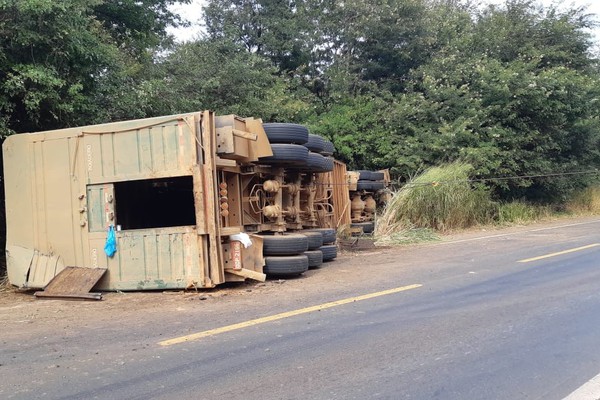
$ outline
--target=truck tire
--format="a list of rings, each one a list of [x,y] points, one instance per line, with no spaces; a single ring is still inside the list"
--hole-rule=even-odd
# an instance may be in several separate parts
[[[325,245],[320,248],[323,254],[323,260],[324,262],[334,260],[337,256],[337,246],[335,245]]]
[[[262,271],[267,275],[276,276],[294,276],[299,275],[308,270],[309,261],[307,255],[296,255],[292,256],[272,256],[264,258],[265,264]]]
[[[308,257],[308,269],[312,269],[320,267],[323,263],[323,254],[321,250],[313,250],[302,253]]]
[[[307,128],[301,125],[288,123],[264,123],[263,127],[270,143],[275,144],[297,144],[302,145],[308,142],[309,132]]]
[[[355,172],[358,172],[359,174],[359,182],[362,181],[371,181],[371,171],[365,170],[359,170]]]
[[[308,136],[308,141],[303,145],[306,147],[311,151],[313,152],[320,153],[324,151],[325,151],[325,139],[318,135],[310,134]]]
[[[323,238],[323,244],[326,244],[324,245],[335,243],[337,237],[337,233],[335,229],[329,228],[315,228],[308,231],[311,231],[318,232],[322,234]]]
[[[332,142],[325,139],[324,148],[324,150],[320,153],[323,155],[329,156],[333,156],[335,150],[334,146]]]
[[[271,148],[273,152],[272,156],[259,158],[259,163],[271,165],[283,165],[306,166],[308,158],[308,149],[302,145],[294,144],[272,144]]]
[[[308,237],[301,234],[286,234],[284,235],[263,235],[263,255],[265,256],[296,255],[301,254],[308,250]]]
[[[374,181],[380,181],[384,180],[384,173],[382,172],[375,171],[371,171],[371,180]]]
[[[333,158],[327,157],[325,157],[324,166],[324,170],[321,172],[329,172],[333,171],[334,167],[334,162]]]
[[[306,236],[308,240],[308,250],[318,250],[323,244],[323,236],[320,232],[308,231],[299,231],[301,232],[297,232]]]
[[[326,172],[327,164],[326,158],[322,155],[311,151],[308,155],[307,161],[306,170],[313,172]]]
[[[365,180],[358,180],[357,185],[357,190],[362,190],[369,191],[373,192],[384,188],[384,183],[382,182],[373,181]]]

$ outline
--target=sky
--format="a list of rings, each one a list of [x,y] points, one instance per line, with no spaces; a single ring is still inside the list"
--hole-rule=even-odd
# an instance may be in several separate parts
[[[174,11],[179,13],[192,24],[190,27],[170,30],[175,36],[178,41],[188,41],[194,39],[202,31],[199,22],[202,16],[202,7],[205,3],[205,0],[193,0],[190,4],[173,7]],[[600,1],[596,0],[574,0],[570,1],[550,0],[539,0],[543,5],[548,6],[554,3],[566,6],[572,6],[576,7],[583,6],[588,6],[588,12],[592,14],[596,14],[596,19],[600,21]],[[600,26],[593,32],[597,45],[600,45]],[[494,4],[502,4],[505,0],[487,0],[487,3]]]

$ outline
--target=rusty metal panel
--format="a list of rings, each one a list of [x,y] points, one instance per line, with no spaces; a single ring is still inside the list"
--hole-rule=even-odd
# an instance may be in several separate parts
[[[218,194],[216,172],[216,137],[215,118],[213,113],[208,112],[204,112],[202,120],[202,128],[199,134],[198,140],[204,144],[205,151],[212,156],[203,158],[201,174],[205,191],[204,196],[204,212],[206,220],[207,234],[204,240],[203,246],[207,248],[209,273],[207,277],[211,280],[204,283],[208,285],[215,285],[225,282],[224,269],[223,252],[220,235],[220,226],[219,215],[217,214]]]
[[[349,186],[347,178],[347,169],[345,164],[334,159],[334,169],[331,174],[332,178],[333,192],[334,222],[333,228],[338,228],[351,225],[351,210],[349,194]]]

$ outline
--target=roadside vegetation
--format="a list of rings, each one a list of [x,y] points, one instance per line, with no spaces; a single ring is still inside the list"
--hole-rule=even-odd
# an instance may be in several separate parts
[[[377,219],[375,237],[379,244],[403,244],[437,240],[440,234],[477,227],[502,226],[518,225],[563,217],[593,215],[600,215],[600,186],[589,186],[575,192],[563,202],[554,202],[549,204],[533,203],[520,199],[509,201],[494,201],[490,190],[479,181],[469,175],[473,170],[472,166],[462,163],[453,163],[442,166],[430,168],[407,182],[395,192]]]

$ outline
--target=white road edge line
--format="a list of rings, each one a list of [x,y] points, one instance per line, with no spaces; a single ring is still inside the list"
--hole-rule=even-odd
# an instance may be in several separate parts
[[[520,232],[514,232],[503,234],[491,235],[485,236],[466,239],[462,239],[453,241],[441,242],[434,242],[435,245],[440,245],[453,244],[474,241],[482,240],[501,237],[512,236],[532,232],[539,232],[541,231],[558,229],[568,227],[600,223],[600,220],[594,220],[596,221],[591,221],[579,223],[568,224],[556,226],[519,231]]]
[[[564,400],[600,400],[600,373],[586,383],[563,399]]]

